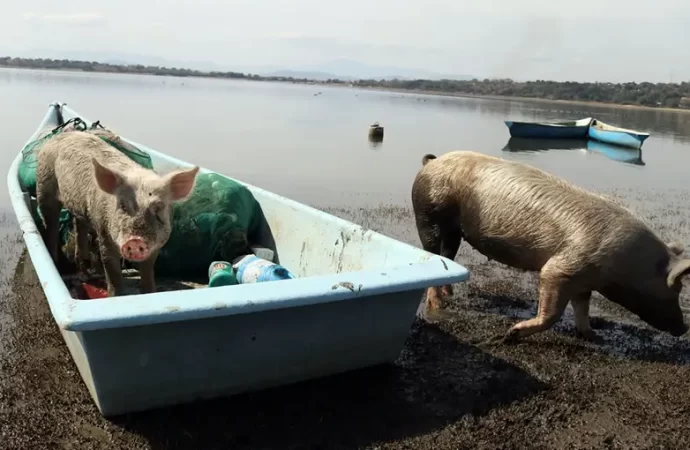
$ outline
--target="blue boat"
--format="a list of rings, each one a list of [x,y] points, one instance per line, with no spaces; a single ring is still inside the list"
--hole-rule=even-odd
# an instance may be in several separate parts
[[[590,117],[577,120],[545,122],[526,122],[506,121],[504,122],[508,128],[509,132],[512,137],[527,138],[559,138],[582,139],[586,138],[589,127],[593,119]]]
[[[102,416],[110,416],[266,388],[395,361],[402,350],[426,288],[466,281],[470,272],[453,261],[396,240],[292,200],[242,182],[254,195],[264,215],[261,236],[254,244],[272,249],[278,262],[296,275],[296,279],[223,286],[127,295],[91,300],[75,299],[51,259],[33,215],[36,200],[20,186],[19,170],[22,155],[20,151],[9,169],[7,183],[12,204],[31,260],[53,316],[82,378]],[[93,122],[62,104],[53,103],[28,143],[67,120],[78,117],[90,126]],[[119,136],[150,155],[155,169],[163,172],[192,165]]]
[[[605,143],[626,147],[637,149],[641,148],[642,144],[650,135],[649,133],[616,127],[602,122],[598,120],[593,120],[588,132],[589,138]]]
[[[626,163],[643,166],[646,165],[642,159],[642,150],[608,144],[594,140],[588,140],[586,147],[587,151],[601,154],[613,160]]]

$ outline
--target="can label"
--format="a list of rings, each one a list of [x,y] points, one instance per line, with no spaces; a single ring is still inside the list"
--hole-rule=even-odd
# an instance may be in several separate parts
[[[209,271],[209,278],[211,277],[217,272],[221,270],[225,270],[230,268],[231,267],[229,263],[221,261],[218,261],[213,263]]]

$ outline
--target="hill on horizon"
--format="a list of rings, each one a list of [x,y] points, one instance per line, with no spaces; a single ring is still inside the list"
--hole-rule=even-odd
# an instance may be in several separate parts
[[[72,60],[89,61],[121,65],[141,65],[195,69],[205,71],[228,71],[249,73],[267,76],[278,76],[298,78],[306,78],[321,81],[329,79],[337,79],[345,81],[354,81],[360,79],[398,79],[402,80],[419,79],[450,79],[465,80],[475,78],[469,75],[461,75],[443,74],[424,69],[410,68],[391,66],[375,65],[359,61],[344,59],[338,59],[307,66],[292,66],[260,65],[256,66],[244,65],[233,66],[205,60],[179,60],[141,54],[97,51],[62,50],[44,49],[33,49],[26,51],[14,52],[8,51],[2,52],[7,56],[34,58],[68,59]]]

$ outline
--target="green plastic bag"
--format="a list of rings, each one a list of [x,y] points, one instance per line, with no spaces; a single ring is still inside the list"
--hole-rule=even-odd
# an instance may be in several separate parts
[[[162,248],[155,267],[157,275],[173,277],[207,277],[209,263],[215,261],[231,261],[236,257],[249,252],[250,239],[258,229],[260,216],[258,203],[250,191],[245,186],[216,173],[203,173],[198,175],[194,189],[186,201],[175,203],[173,209],[173,225],[171,235],[166,245]]]

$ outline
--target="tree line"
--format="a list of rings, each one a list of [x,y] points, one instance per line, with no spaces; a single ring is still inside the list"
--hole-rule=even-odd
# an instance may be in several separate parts
[[[690,82],[668,83],[633,82],[621,83],[599,82],[561,82],[542,80],[519,82],[510,79],[458,80],[420,80],[359,80],[353,84],[362,87],[373,87],[389,89],[464,94],[483,96],[503,96],[557,100],[598,102],[625,105],[636,105],[654,107],[685,108],[690,107]]]
[[[0,67],[58,70],[75,70],[87,72],[119,73],[128,74],[141,74],[161,76],[188,77],[215,78],[247,79],[258,80],[308,82],[308,79],[296,79],[289,77],[265,77],[253,74],[245,74],[240,72],[224,71],[206,71],[184,68],[153,66],[134,64],[129,65],[104,63],[92,61],[84,61],[64,59],[32,58],[0,57]]]
[[[110,64],[106,63],[61,59],[0,57],[0,67],[10,67],[61,70],[78,70],[88,72],[100,72],[142,74],[165,76],[243,79],[262,81],[278,81],[298,83],[343,84],[350,84],[357,87],[449,94],[460,94],[482,96],[502,96],[573,101],[585,101],[629,105],[636,105],[653,107],[690,108],[690,82],[672,83],[629,82],[625,83],[593,82],[561,82],[542,80],[520,82],[509,79],[435,80],[418,79],[414,80],[385,80],[361,79],[353,82],[334,79],[319,81],[300,78],[273,76],[263,76],[238,72],[204,71],[182,68],[138,65]]]

